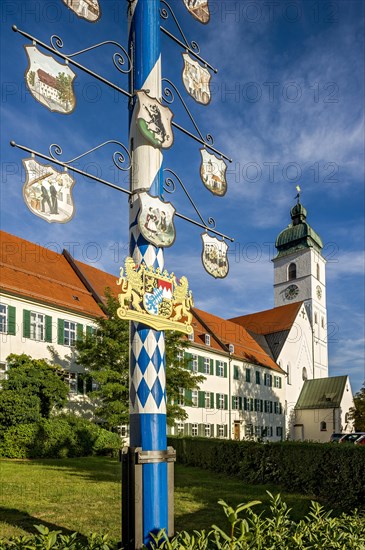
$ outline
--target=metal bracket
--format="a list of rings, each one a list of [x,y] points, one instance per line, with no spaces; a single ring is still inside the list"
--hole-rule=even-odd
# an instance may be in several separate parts
[[[144,451],[140,448],[136,448],[135,451],[136,464],[152,464],[165,462],[169,463],[170,462],[176,462],[176,452],[171,446],[167,450],[157,451]]]

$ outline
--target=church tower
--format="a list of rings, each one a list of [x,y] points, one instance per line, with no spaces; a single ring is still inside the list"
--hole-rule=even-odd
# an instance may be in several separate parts
[[[325,265],[326,261],[322,254],[323,245],[320,237],[306,221],[307,211],[300,202],[300,194],[297,203],[290,212],[292,222],[278,235],[275,245],[278,253],[273,260],[274,266],[274,291],[275,307],[281,306],[295,302],[304,301],[312,329],[313,374],[315,378],[328,377],[327,321]]]

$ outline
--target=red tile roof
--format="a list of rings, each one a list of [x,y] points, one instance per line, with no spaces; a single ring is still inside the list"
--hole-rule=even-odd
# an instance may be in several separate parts
[[[227,348],[229,344],[234,344],[234,350],[233,356],[245,361],[255,364],[259,364],[282,373],[282,370],[268,354],[259,345],[250,335],[245,328],[239,325],[198,309],[194,307],[193,312],[194,343],[204,346],[208,349],[224,352],[228,354]],[[205,346],[205,333],[211,333],[210,346]]]
[[[286,330],[290,330],[303,303],[302,301],[255,313],[229,319],[233,322],[254,333],[265,335]]]

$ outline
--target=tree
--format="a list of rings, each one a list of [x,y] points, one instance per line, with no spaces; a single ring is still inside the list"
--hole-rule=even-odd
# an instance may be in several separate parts
[[[42,417],[49,418],[53,408],[60,409],[65,405],[68,393],[68,385],[62,380],[63,373],[62,369],[56,365],[52,365],[43,359],[33,359],[29,356],[25,354],[18,355],[10,354],[7,359],[9,368],[7,380],[2,383],[2,391],[6,391],[15,392],[28,398],[35,397],[39,403],[39,412]]]
[[[97,399],[96,414],[103,419],[107,427],[112,428],[129,422],[129,322],[121,320],[116,313],[120,302],[106,290],[106,317],[100,317],[97,321],[97,329],[95,333],[85,335],[83,339],[76,342],[76,349],[78,353],[77,363],[83,366],[97,383],[98,389],[92,393]],[[173,424],[176,419],[185,419],[187,415],[182,407],[178,404],[179,388],[190,390],[196,388],[205,378],[190,371],[185,359],[177,360],[178,354],[187,344],[177,332],[165,332],[166,363],[168,367],[166,371],[166,390],[169,402],[167,406],[168,424]]]
[[[350,409],[350,418],[354,421],[354,425],[355,431],[365,431],[365,381],[363,386],[358,393],[355,394],[354,398],[354,402],[355,406]]]
[[[41,417],[40,410],[40,401],[36,395],[28,394],[26,391],[2,390],[0,392],[0,432],[14,426],[21,424],[30,423],[39,421]]]
[[[60,100],[65,103],[67,109],[69,105],[72,107],[74,103],[74,96],[72,88],[72,77],[63,72],[57,74],[56,80],[56,84],[59,97]]]

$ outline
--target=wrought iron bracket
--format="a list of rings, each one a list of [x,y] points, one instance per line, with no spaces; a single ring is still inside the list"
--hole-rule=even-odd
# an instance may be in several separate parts
[[[168,86],[163,87],[163,95],[162,99],[168,104],[172,104],[174,102],[175,98],[174,92],[172,90],[169,86],[171,86],[179,98],[198,135],[195,135],[178,124],[172,120],[171,124],[178,129],[201,144],[205,147],[231,163],[232,159],[227,156],[213,146],[214,142],[213,136],[209,133],[204,137],[178,89],[170,80],[166,78],[162,78],[162,85],[167,82]]]
[[[201,223],[186,217],[183,215],[176,212],[175,215],[206,230],[232,242],[234,242],[234,239],[222,233],[215,230],[216,223],[213,217],[209,217],[206,223],[200,212],[182,181],[173,170],[166,168],[162,171],[170,174],[175,178],[184,192],[195,211],[197,215],[201,221]],[[169,175],[165,180],[164,186],[164,190],[168,193],[174,193],[176,189],[176,185],[173,179]]]
[[[12,25],[12,30],[31,40],[33,43],[38,45],[61,58],[69,64],[74,66],[112,88],[117,91],[130,98],[134,97],[131,93],[121,88],[112,82],[74,60],[73,57],[102,46],[106,44],[113,44],[120,48],[123,53],[117,52],[113,53],[113,63],[117,70],[125,74],[132,72],[132,63],[130,57],[125,49],[118,43],[114,41],[106,41],[92,46],[74,53],[66,55],[57,48],[63,48],[63,40],[58,36],[53,34],[50,39],[50,46],[17,27],[16,25]],[[123,66],[127,63],[127,69],[123,70]]]
[[[166,0],[161,0],[161,4],[164,4],[168,9],[161,7],[160,12],[161,19],[168,20],[170,11],[170,13],[179,31],[182,38],[183,42],[164,27],[160,26],[161,31],[178,44],[185,50],[189,52],[193,56],[201,62],[206,67],[210,69],[215,73],[219,71],[215,68],[200,56],[200,47],[196,41],[192,41],[189,43],[175,14],[171,7]]]
[[[64,165],[68,167],[74,162],[82,158],[107,145],[112,143],[117,145],[121,147],[124,152],[120,151],[115,151],[112,156],[113,163],[119,170],[123,171],[127,171],[131,169],[131,157],[129,152],[125,145],[118,141],[114,140],[109,140],[68,161],[63,161]],[[57,144],[51,144],[49,148],[49,153],[53,160],[57,160],[57,157],[62,155],[63,152],[61,147]],[[126,159],[128,160],[127,164],[124,166]]]

